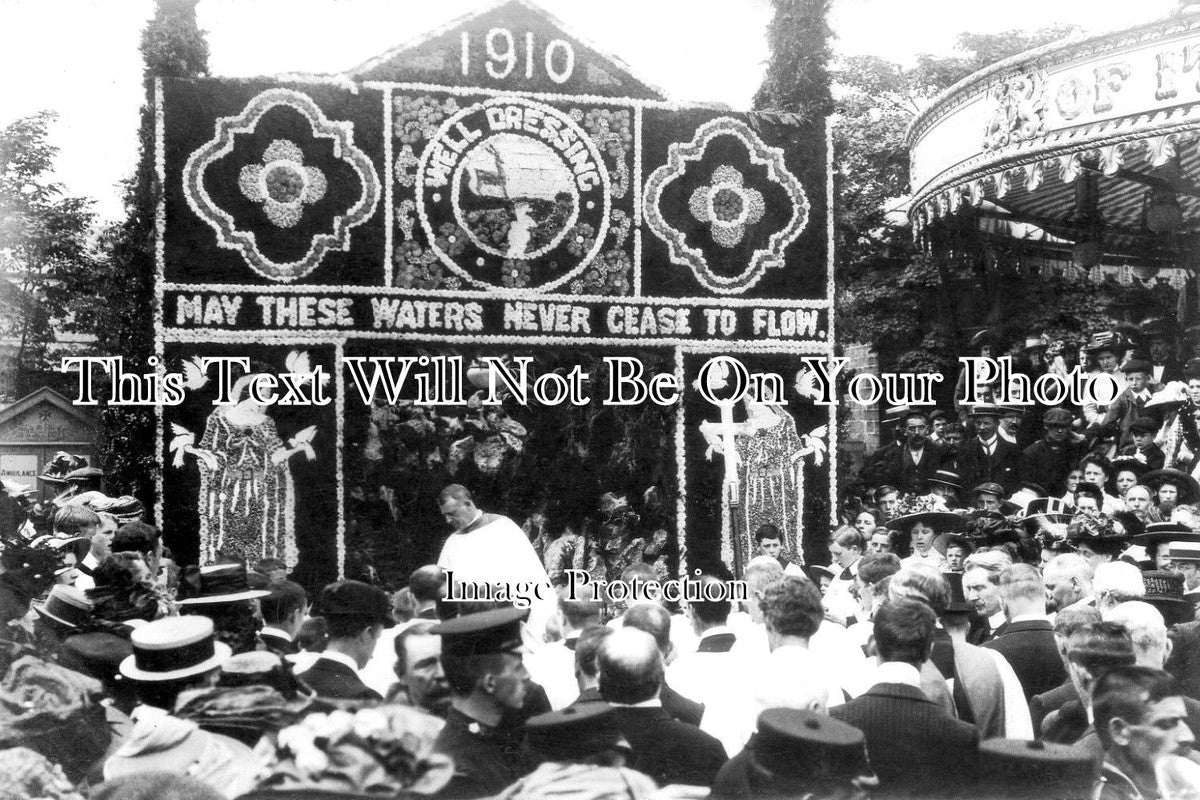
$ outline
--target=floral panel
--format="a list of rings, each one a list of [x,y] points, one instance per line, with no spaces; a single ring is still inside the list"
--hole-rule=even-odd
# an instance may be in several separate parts
[[[630,294],[633,283],[633,112],[628,109],[564,107],[513,97],[478,99],[397,90],[392,100],[394,223],[393,284],[407,289],[489,289],[504,294],[552,291],[595,296]]]
[[[715,114],[701,111],[667,112],[647,109],[643,121],[643,218],[650,235],[643,237],[643,289],[646,294],[696,296],[710,295],[808,299],[825,299],[828,295],[825,141],[824,128],[769,114]]]
[[[351,91],[319,84],[300,87],[171,80],[163,81],[161,143],[165,189],[164,271],[168,280],[195,284],[270,283],[381,284],[384,247],[380,210],[383,204],[382,159],[375,158],[382,145],[381,92]]]

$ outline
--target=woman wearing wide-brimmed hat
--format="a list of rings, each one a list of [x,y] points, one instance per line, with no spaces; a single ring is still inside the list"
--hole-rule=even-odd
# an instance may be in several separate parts
[[[911,554],[901,560],[902,565],[925,563],[940,569],[946,564],[945,556],[934,545],[938,535],[961,532],[964,522],[962,515],[942,510],[933,496],[912,496],[902,501],[899,515],[888,521],[887,526],[908,536]]]
[[[1087,355],[1093,362],[1094,368],[1087,373],[1090,378],[1106,377],[1116,384],[1118,395],[1125,390],[1126,384],[1125,379],[1119,368],[1123,356],[1131,348],[1128,339],[1119,331],[1104,331],[1093,334],[1083,349]],[[1083,404],[1083,418],[1089,427],[1102,425],[1109,406],[1092,402]]]
[[[1169,468],[1146,473],[1142,479],[1143,484],[1156,491],[1155,503],[1163,519],[1169,519],[1174,508],[1181,505],[1193,504],[1200,500],[1200,485],[1194,477],[1180,470]]]
[[[1083,511],[1077,513],[1067,525],[1066,538],[1067,543],[1074,547],[1076,552],[1087,560],[1093,571],[1098,564],[1115,560],[1126,548],[1130,539],[1124,528],[1114,524],[1113,519],[1106,514],[1089,511]]]

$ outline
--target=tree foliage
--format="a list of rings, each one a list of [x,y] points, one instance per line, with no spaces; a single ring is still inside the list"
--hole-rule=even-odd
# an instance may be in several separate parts
[[[981,248],[978,236],[944,233],[932,243],[940,258],[915,245],[905,212],[909,185],[909,155],[905,136],[912,119],[940,93],[971,74],[1010,56],[1062,38],[1074,31],[1069,26],[1034,31],[960,35],[953,56],[921,55],[910,68],[872,56],[848,57],[835,70],[838,124],[835,128],[835,175],[838,236],[839,328],[845,339],[874,344],[884,369],[946,371],[963,351],[965,334],[971,327],[1007,325],[1017,337],[1031,331],[1079,332],[1108,322],[1104,311],[1113,299],[1132,290],[1114,284],[1101,286],[1034,268],[1032,254],[1016,241],[993,241]],[[1148,297],[1145,302],[1162,302],[1162,297]]]
[[[153,328],[155,257],[155,214],[160,190],[154,172],[154,134],[153,77],[194,77],[207,74],[208,46],[196,22],[195,0],[158,0],[154,17],[143,30],[140,48],[144,59],[147,100],[141,111],[139,133],[139,156],[137,170],[124,184],[125,219],[105,231],[104,238],[111,274],[100,330],[104,332],[102,342],[107,352],[124,356],[127,370],[142,372],[153,371],[147,361],[154,353]],[[155,440],[155,417],[152,409],[128,406],[106,406],[102,414],[101,456],[110,491],[135,494],[152,509],[156,468]]]
[[[16,395],[23,395],[37,387],[54,370],[51,348],[60,332],[88,332],[94,323],[102,286],[98,259],[90,237],[93,215],[90,200],[66,195],[61,184],[50,177],[58,150],[49,140],[49,129],[56,117],[52,112],[43,112],[17,120],[0,131],[0,308],[0,333],[18,339]]]
[[[768,30],[770,57],[764,81],[754,99],[755,109],[793,112],[807,119],[817,119],[828,115],[834,109],[829,87],[828,63],[830,58],[830,39],[832,35],[827,19],[830,0],[773,0],[775,14]]]

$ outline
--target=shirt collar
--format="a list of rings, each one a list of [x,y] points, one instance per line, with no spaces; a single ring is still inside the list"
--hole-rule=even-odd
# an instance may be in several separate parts
[[[1045,621],[1049,622],[1049,618],[1046,614],[1031,613],[1029,614],[1023,614],[1014,616],[1011,622],[1016,623],[1016,622],[1033,621]]]
[[[913,665],[902,662],[883,662],[877,666],[875,674],[875,683],[895,683],[907,685],[919,689],[921,684],[920,672]]]
[[[731,634],[735,633],[726,625],[719,625],[708,629],[701,633],[699,637],[702,640],[709,637],[718,635]]]
[[[990,439],[986,439],[979,438],[980,443],[984,446],[989,448],[995,444],[998,440],[999,436],[994,434]]]
[[[349,656],[335,651],[327,650],[319,654],[318,659],[325,658],[340,663],[351,668],[357,674],[359,668],[356,662]]]
[[[655,697],[648,700],[630,704],[627,704],[612,702],[608,704],[614,707],[639,708],[662,708],[662,703],[660,697]]]
[[[988,618],[989,625],[993,631],[997,630],[1001,625],[1005,624],[1006,618],[1004,611],[1000,610]],[[1016,621],[1015,617],[1013,621]]]
[[[81,563],[86,566],[93,568],[99,566],[99,560],[89,551],[83,559]]]
[[[260,631],[260,636],[268,635],[285,640],[289,642],[293,640],[291,635],[280,629],[269,626],[264,626]]]

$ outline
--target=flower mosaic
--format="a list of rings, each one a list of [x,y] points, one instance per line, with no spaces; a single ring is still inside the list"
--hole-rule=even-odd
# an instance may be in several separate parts
[[[327,191],[327,183],[324,173],[316,167],[304,165],[303,151],[295,143],[288,140],[275,140],[263,151],[262,164],[244,165],[239,174],[239,189],[246,198],[254,202],[262,203],[269,221],[280,228],[293,228],[300,220],[304,205],[310,205],[322,199]]]
[[[765,210],[762,193],[755,189],[744,186],[743,174],[729,165],[722,165],[714,171],[711,184],[695,189],[689,201],[689,211],[696,220],[710,225],[713,238],[720,246],[731,247],[742,241],[748,226],[760,222]]]

